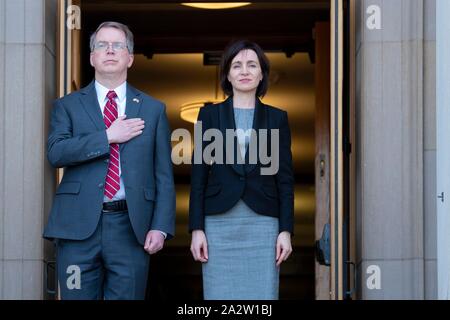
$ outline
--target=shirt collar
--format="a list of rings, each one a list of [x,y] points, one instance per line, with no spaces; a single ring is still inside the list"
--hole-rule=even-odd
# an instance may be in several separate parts
[[[126,93],[127,83],[126,81],[121,84],[121,85],[114,89],[113,89],[115,92],[118,98],[119,102],[123,102],[126,97]],[[107,98],[107,93],[111,90],[101,85],[96,79],[95,83],[95,87],[97,94],[98,97],[103,97],[101,101],[105,101]]]

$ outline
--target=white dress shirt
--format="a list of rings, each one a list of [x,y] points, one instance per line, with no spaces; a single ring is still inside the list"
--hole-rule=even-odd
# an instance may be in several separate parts
[[[118,117],[125,115],[126,107],[126,99],[127,83],[126,81],[113,90],[117,96],[115,99],[118,109]],[[95,87],[97,95],[99,105],[103,116],[105,106],[108,100],[107,95],[110,90],[99,83],[100,82],[95,81]],[[119,168],[120,184],[120,188],[117,192],[113,199],[109,199],[108,197],[104,196],[104,202],[114,201],[121,200],[125,200],[126,197],[124,184],[121,176],[120,153],[119,151]],[[167,235],[164,231],[159,231],[166,239]]]
[[[118,117],[125,115],[126,105],[126,81],[118,87],[112,90],[118,95],[115,99],[118,109]],[[95,87],[97,95],[98,100],[101,110],[103,116],[104,109],[107,102],[108,101],[107,94],[110,90],[99,83],[99,82],[95,81]],[[106,196],[104,196],[104,202],[114,201],[121,200],[125,200],[125,189],[122,177],[121,176],[120,153],[119,154],[119,168],[120,184],[120,188],[112,199],[110,199]]]

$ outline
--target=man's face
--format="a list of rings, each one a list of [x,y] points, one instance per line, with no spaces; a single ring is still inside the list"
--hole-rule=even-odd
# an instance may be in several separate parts
[[[97,73],[107,75],[119,75],[125,73],[129,67],[130,68],[134,60],[134,56],[130,54],[126,45],[126,37],[124,32],[118,29],[105,27],[99,30],[96,36],[95,44],[102,43],[107,45],[100,48],[95,49],[91,52],[90,59],[91,65],[94,67]],[[117,47],[117,43],[122,43],[122,49],[118,48],[114,49],[113,47]],[[112,45],[116,42],[116,46]]]

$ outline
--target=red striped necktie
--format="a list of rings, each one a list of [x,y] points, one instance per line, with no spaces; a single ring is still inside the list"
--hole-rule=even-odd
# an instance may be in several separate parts
[[[111,200],[120,188],[119,163],[119,144],[110,144],[110,156],[107,174],[105,182],[104,196],[105,195]],[[115,91],[109,91],[107,95],[108,100],[105,106],[104,111],[104,121],[106,128],[109,128],[113,122],[117,119],[118,115],[118,108],[116,103],[114,99],[117,98]]]

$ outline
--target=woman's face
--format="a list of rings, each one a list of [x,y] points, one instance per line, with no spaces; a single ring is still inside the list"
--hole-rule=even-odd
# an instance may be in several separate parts
[[[250,49],[244,49],[239,52],[234,58],[231,63],[229,72],[227,77],[233,88],[234,92],[238,91],[243,93],[256,92],[258,86],[260,82],[263,78],[261,69],[258,57],[255,51]]]

